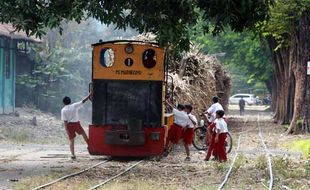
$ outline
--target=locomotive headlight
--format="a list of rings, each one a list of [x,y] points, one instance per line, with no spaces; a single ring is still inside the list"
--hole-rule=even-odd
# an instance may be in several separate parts
[[[130,44],[128,44],[127,46],[126,44],[125,51],[128,55],[129,54],[133,53],[134,50],[132,45]]]
[[[142,56],[143,62],[144,67],[149,68],[149,69],[154,67],[156,64],[156,55],[155,50],[151,49],[148,49],[144,51]]]

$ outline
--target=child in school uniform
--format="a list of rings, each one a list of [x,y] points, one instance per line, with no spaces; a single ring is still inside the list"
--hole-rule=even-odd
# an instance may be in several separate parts
[[[90,94],[82,100],[78,102],[71,104],[71,100],[69,96],[68,98],[67,96],[63,98],[63,102],[64,106],[61,111],[61,119],[64,123],[65,129],[67,133],[68,136],[70,149],[71,155],[70,159],[75,160],[76,158],[74,148],[74,140],[76,136],[76,133],[83,136],[83,138],[88,146],[89,140],[85,132],[80,123],[79,118],[79,109],[83,107],[84,103],[92,96],[92,93],[88,93]]]
[[[220,162],[224,162],[227,161],[227,156],[225,146],[225,141],[227,137],[228,130],[226,121],[223,119],[224,113],[224,111],[223,110],[220,110],[216,111],[216,120],[214,121],[215,125],[213,129],[212,129],[214,133],[213,133],[211,141],[209,144],[208,152],[206,156],[205,161],[207,161],[209,160],[212,153]]]
[[[189,161],[191,160],[190,155],[190,150],[189,148],[192,143],[194,136],[194,130],[197,123],[197,118],[191,113],[193,108],[192,107],[190,104],[186,104],[185,106],[185,110],[188,115],[189,123],[189,125],[183,129],[183,137],[184,145],[186,153],[186,156],[185,161]]]
[[[182,105],[180,103],[177,107],[177,109],[173,108],[174,119],[174,123],[170,126],[168,133],[167,141],[165,151],[164,156],[167,156],[169,152],[175,144],[179,144],[178,143],[182,137],[183,128],[184,128],[188,125],[189,121],[187,113],[183,110],[186,108]]]

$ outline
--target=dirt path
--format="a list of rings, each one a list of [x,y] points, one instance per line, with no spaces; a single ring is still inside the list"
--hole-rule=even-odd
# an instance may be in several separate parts
[[[247,115],[240,117],[235,107],[232,107],[229,113],[229,124],[230,130],[233,135],[234,143],[242,133],[239,155],[232,171],[232,174],[224,189],[265,189],[268,184],[268,180],[267,163],[264,151],[258,136],[257,120],[258,114],[260,118],[260,124],[266,144],[272,155],[275,179],[274,189],[282,189],[286,187],[293,189],[309,189],[310,169],[309,160],[302,158],[302,154],[297,151],[289,150],[283,145],[297,139],[302,139],[309,138],[309,136],[288,136],[282,135],[285,129],[272,123],[270,113],[266,111],[264,107],[252,107],[248,110]],[[66,174],[83,169],[100,161],[103,157],[97,157],[88,155],[85,144],[77,146],[77,155],[78,159],[76,162],[72,162],[67,159],[68,153],[68,149],[67,145],[14,144],[7,142],[4,144],[0,144],[0,189],[30,189],[55,179]],[[206,163],[203,161],[204,153],[196,151],[192,147],[192,160],[189,162],[184,162],[185,154],[183,150],[183,146],[178,146],[169,156],[158,161],[152,160],[146,160],[128,173],[100,189],[199,189],[217,189],[219,185],[222,181],[229,167],[231,160],[235,153],[235,145],[227,163],[219,163],[212,161]],[[81,175],[77,176],[56,184],[46,189],[86,189],[98,183],[122,168],[124,164],[131,164],[126,162],[112,161]],[[248,123],[242,127],[246,118],[248,118]]]

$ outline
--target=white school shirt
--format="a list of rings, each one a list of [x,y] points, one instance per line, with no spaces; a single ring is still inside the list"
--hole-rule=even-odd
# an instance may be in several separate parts
[[[190,116],[189,123],[189,127],[187,128],[194,128],[195,126],[193,122],[193,120],[196,124],[197,126],[197,119],[193,114],[189,113],[188,116],[189,118]]]
[[[186,112],[177,110],[178,109],[173,108],[174,119],[174,123],[183,127],[185,127],[189,125],[189,120],[188,116]]]
[[[79,122],[79,115],[78,113],[79,109],[83,107],[83,102],[81,101],[68,105],[64,106],[61,111],[61,120],[69,122]]]
[[[221,104],[217,102],[217,103],[212,104],[208,110],[206,111],[211,115],[210,120],[210,122],[214,122],[216,118],[216,111],[220,110],[224,110]]]
[[[219,118],[214,121],[216,125],[216,130],[217,130],[221,131],[218,133],[227,133],[228,131],[227,124],[223,118]]]

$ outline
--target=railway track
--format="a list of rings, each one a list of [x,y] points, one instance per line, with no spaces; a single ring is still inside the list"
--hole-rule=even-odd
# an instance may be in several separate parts
[[[142,160],[141,160],[137,162],[136,163],[131,165],[121,172],[109,178],[90,188],[88,189],[90,190],[94,190],[101,186],[102,186],[117,178],[131,170],[131,169],[135,167],[144,161]]]
[[[43,189],[47,187],[51,186],[57,183],[67,179],[70,178],[80,175],[84,173],[107,163],[111,161],[112,160],[107,160],[100,162],[86,168],[82,170],[66,175],[47,183],[34,188],[31,190],[38,190]],[[89,190],[94,190],[110,182],[128,172],[133,168],[142,163],[143,161],[144,160],[140,160],[133,164],[128,164],[130,165],[116,174],[108,177],[108,178],[94,186],[89,188]]]
[[[247,117],[244,122],[242,126],[241,131],[238,138],[237,147],[235,152],[236,152],[231,163],[227,172],[221,184],[219,185],[218,190],[222,190],[229,179],[229,178],[233,169],[233,167],[240,152],[240,148],[241,138],[245,135],[246,138],[248,132],[253,130],[254,129],[250,129],[244,130],[244,128],[248,122],[249,117]],[[255,128],[258,130],[258,135],[260,139],[261,143],[265,152],[266,158],[267,156],[269,175],[269,183],[268,190],[271,190],[273,186],[273,175],[272,168],[271,155],[265,143],[259,121],[260,119],[258,114],[256,122],[257,123]]]
[[[273,186],[273,177],[272,166],[271,155],[267,147],[263,138],[263,136],[259,122],[260,116],[259,118],[259,114],[257,120],[257,124],[259,131],[259,136],[263,145],[265,152],[268,162],[269,176],[270,177],[269,181],[269,185],[268,189],[271,190]]]

